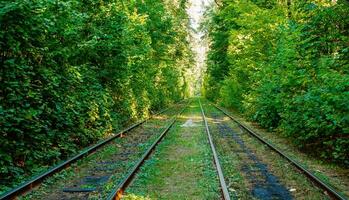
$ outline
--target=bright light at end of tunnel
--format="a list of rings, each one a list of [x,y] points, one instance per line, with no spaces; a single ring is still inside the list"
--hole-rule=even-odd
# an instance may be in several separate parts
[[[187,13],[188,13],[190,20],[190,28],[195,31],[191,31],[191,46],[193,51],[195,55],[195,64],[192,69],[191,72],[192,85],[190,87],[192,91],[190,92],[193,93],[198,94],[200,90],[202,82],[203,74],[205,70],[205,63],[206,53],[208,49],[208,46],[206,41],[202,39],[204,35],[203,31],[200,28],[200,23],[202,22],[206,9],[212,5],[213,0],[189,0],[188,3]]]

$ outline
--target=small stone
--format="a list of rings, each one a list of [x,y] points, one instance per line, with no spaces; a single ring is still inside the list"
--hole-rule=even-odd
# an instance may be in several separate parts
[[[194,123],[192,119],[188,119],[185,123],[180,126],[183,127],[192,127],[199,126],[195,123]]]
[[[229,191],[234,192],[236,192],[236,190],[232,188],[229,188]]]

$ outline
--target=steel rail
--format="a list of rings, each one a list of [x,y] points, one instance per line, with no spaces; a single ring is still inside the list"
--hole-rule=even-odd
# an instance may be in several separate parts
[[[256,138],[261,142],[265,144],[271,149],[280,155],[291,163],[303,173],[312,181],[318,185],[318,186],[324,190],[332,197],[339,200],[348,200],[347,198],[334,189],[334,188],[327,184],[309,170],[301,164],[284,153],[278,148],[270,142],[261,137],[261,136],[241,122],[232,116],[224,110],[218,106],[212,103],[209,103],[219,110],[245,130],[251,135]]]
[[[224,200],[230,200],[230,196],[228,190],[221,167],[218,157],[209,129],[205,114],[200,99],[199,100],[199,104],[201,109],[202,117],[204,121],[205,126],[207,135],[208,135],[208,138],[213,155],[214,159],[214,161],[218,175]]]
[[[52,176],[54,174],[59,172],[78,160],[79,160],[87,156],[98,149],[109,143],[115,139],[121,137],[126,133],[139,126],[155,116],[163,113],[173,107],[174,106],[172,106],[156,113],[149,117],[148,118],[136,123],[114,135],[97,143],[97,144],[93,145],[82,150],[81,152],[67,160],[51,168],[45,172],[42,173],[23,183],[11,190],[2,194],[1,193],[0,200],[10,199],[14,199],[18,196],[23,194],[27,192],[42,182],[48,177]],[[178,104],[183,101],[185,100],[181,100]]]
[[[123,180],[119,183],[117,187],[116,186],[108,196],[107,199],[110,200],[118,200],[122,198],[123,193],[130,183],[139,169],[147,158],[149,157],[151,153],[155,148],[162,140],[164,137],[169,131],[173,125],[177,120],[178,116],[182,114],[189,104],[191,102],[187,102],[189,103],[181,110],[167,127],[145,153],[142,156],[129,172]]]

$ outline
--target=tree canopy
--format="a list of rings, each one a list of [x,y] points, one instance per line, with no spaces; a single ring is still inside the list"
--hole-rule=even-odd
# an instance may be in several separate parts
[[[207,62],[207,72],[204,83],[204,92],[206,97],[215,101],[222,102],[225,106],[234,108],[257,122],[263,127],[274,130],[288,137],[303,149],[312,151],[324,158],[342,163],[349,164],[349,47],[349,6],[347,1],[313,0],[304,1],[298,0],[274,1],[254,0],[224,0],[214,9],[208,13],[207,32],[210,42],[210,50]]]
[[[49,166],[101,138],[109,135],[126,123],[148,116],[150,111],[159,109],[188,95],[187,83],[185,74],[192,61],[191,51],[189,46],[187,28],[188,21],[185,10],[185,0],[177,2],[156,0],[110,1],[106,0],[29,0],[13,1],[1,0],[0,5],[0,44],[1,80],[0,91],[1,95],[0,112],[0,175],[5,183],[18,181],[19,175],[30,174],[42,170],[42,166]]]

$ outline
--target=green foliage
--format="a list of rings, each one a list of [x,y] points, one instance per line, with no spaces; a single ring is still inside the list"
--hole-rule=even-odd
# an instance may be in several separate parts
[[[264,127],[277,130],[290,138],[303,149],[310,150],[321,157],[348,165],[349,153],[349,51],[348,47],[349,37],[349,4],[344,1],[333,2],[329,1],[292,1],[290,6],[287,2],[271,1],[267,5],[261,1],[250,1],[224,1],[224,5],[213,10],[210,15],[208,35],[212,42],[208,62],[208,72],[205,78],[206,96],[213,100],[222,102],[226,106],[235,108],[258,122]],[[217,37],[222,34],[229,37]]]
[[[150,111],[158,109],[184,97],[187,90],[184,75],[191,62],[191,54],[187,39],[186,25],[188,23],[183,2],[178,5],[157,0],[108,1],[94,0],[90,1],[26,0],[0,1],[0,41],[1,83],[0,126],[0,177],[2,177],[2,185],[8,185],[19,180],[22,175],[29,175],[42,166],[49,166],[97,140],[110,134],[126,122],[148,116]]]

